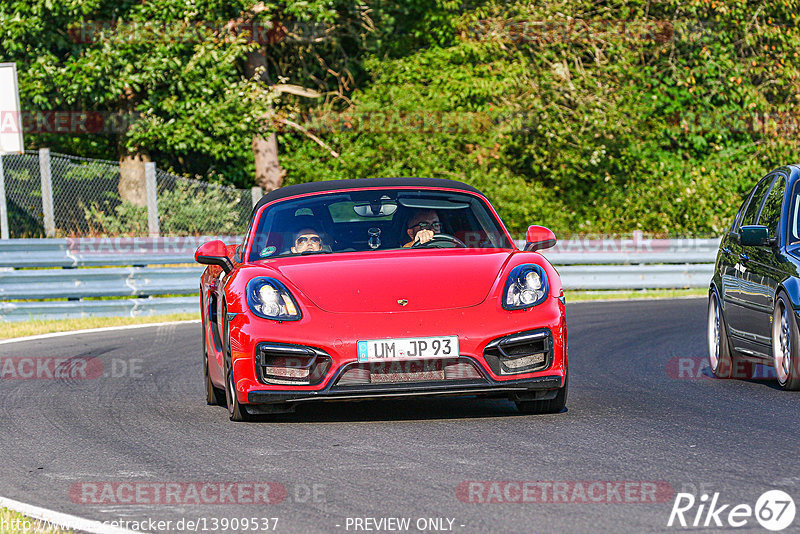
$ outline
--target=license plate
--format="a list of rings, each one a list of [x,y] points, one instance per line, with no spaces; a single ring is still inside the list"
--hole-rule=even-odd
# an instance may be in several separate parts
[[[394,339],[382,339],[358,341],[358,362],[386,361],[431,358],[453,358],[459,355],[458,336],[437,336],[435,337],[425,337]]]

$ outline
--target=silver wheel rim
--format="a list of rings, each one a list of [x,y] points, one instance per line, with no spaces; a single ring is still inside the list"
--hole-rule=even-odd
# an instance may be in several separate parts
[[[709,361],[713,370],[717,369],[719,364],[720,348],[720,316],[716,296],[711,296],[708,314],[708,334],[707,332],[708,341]]]
[[[780,312],[780,320],[773,320],[773,350],[774,366],[779,383],[783,384],[787,382],[791,368],[791,346],[790,319],[788,315],[788,311],[783,303],[779,303],[778,308]]]

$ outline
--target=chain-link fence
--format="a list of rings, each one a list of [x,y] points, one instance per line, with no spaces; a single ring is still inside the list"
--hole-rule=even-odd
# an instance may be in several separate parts
[[[113,218],[121,203],[118,190],[120,178],[119,164],[113,161],[97,160],[59,154],[51,154],[50,160],[55,228],[59,234],[71,236],[100,235],[113,235],[135,233],[137,229],[129,227],[123,222],[108,228],[103,224],[104,220],[98,215],[106,215]]]
[[[9,234],[10,238],[27,238],[44,237],[50,234],[60,237],[113,236],[148,236],[148,207],[141,202],[124,198],[120,191],[120,166],[118,162],[85,158],[46,152],[29,151],[24,154],[1,156]],[[222,186],[178,176],[156,169],[157,209],[160,233],[169,236],[213,234],[218,235],[238,235],[245,231],[253,206],[253,191]],[[43,186],[50,183],[50,195],[43,194]],[[52,198],[52,210],[48,208],[48,198]],[[52,221],[48,231],[48,212]]]
[[[34,156],[29,153],[18,155],[2,155],[6,209],[11,237],[39,237],[44,235],[43,214],[40,173],[38,156]]]
[[[157,169],[156,176],[159,219],[161,232],[166,235],[199,235],[203,234],[226,235],[241,235],[247,227],[253,206],[252,194],[250,190],[243,190],[211,184],[206,182],[173,175]]]

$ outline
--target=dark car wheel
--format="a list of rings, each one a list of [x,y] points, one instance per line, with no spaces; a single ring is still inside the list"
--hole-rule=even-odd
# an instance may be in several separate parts
[[[794,312],[789,300],[782,292],[778,297],[773,315],[772,336],[773,363],[779,385],[788,390],[800,390],[800,373],[798,369],[800,365],[800,357],[798,344],[800,340],[797,323],[795,319]]]
[[[221,406],[226,404],[226,398],[224,390],[218,388],[214,386],[210,378],[208,370],[208,356],[206,351],[204,349],[204,370],[206,386],[206,401],[208,405],[219,405]]]
[[[239,422],[252,420],[252,415],[248,412],[246,407],[240,404],[234,392],[235,390],[233,374],[232,370],[228,370],[227,373],[226,386],[225,391],[227,404],[230,420]]]
[[[711,370],[715,377],[722,379],[735,378],[750,378],[754,375],[755,367],[753,363],[742,359],[731,349],[726,325],[716,290],[712,290],[709,295],[707,332],[709,359]]]
[[[230,418],[233,421],[248,421],[252,419],[251,415],[247,410],[247,408],[239,403],[235,393],[235,385],[232,367],[232,363],[230,345],[230,326],[227,320],[225,320],[223,330],[224,331],[223,340],[225,355],[225,396]],[[227,317],[227,304],[223,299],[223,317]]]
[[[202,333],[202,347],[203,353],[204,375],[206,390],[206,401],[208,405],[225,405],[225,395],[224,391],[214,386],[210,379],[208,368],[208,355],[207,348],[206,325],[206,320],[203,315],[202,304],[202,297],[201,299],[201,315],[202,319],[201,323]]]
[[[562,411],[566,405],[568,389],[568,372],[563,387],[559,388],[554,398],[545,400],[516,400],[514,401],[519,411],[524,414],[547,414],[558,413]]]

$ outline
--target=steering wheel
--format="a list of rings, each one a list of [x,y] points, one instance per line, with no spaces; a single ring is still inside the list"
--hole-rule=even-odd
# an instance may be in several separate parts
[[[462,241],[454,236],[447,234],[440,233],[438,234],[434,234],[430,241],[423,243],[415,241],[411,248],[457,248],[455,247],[467,248],[466,244]]]

